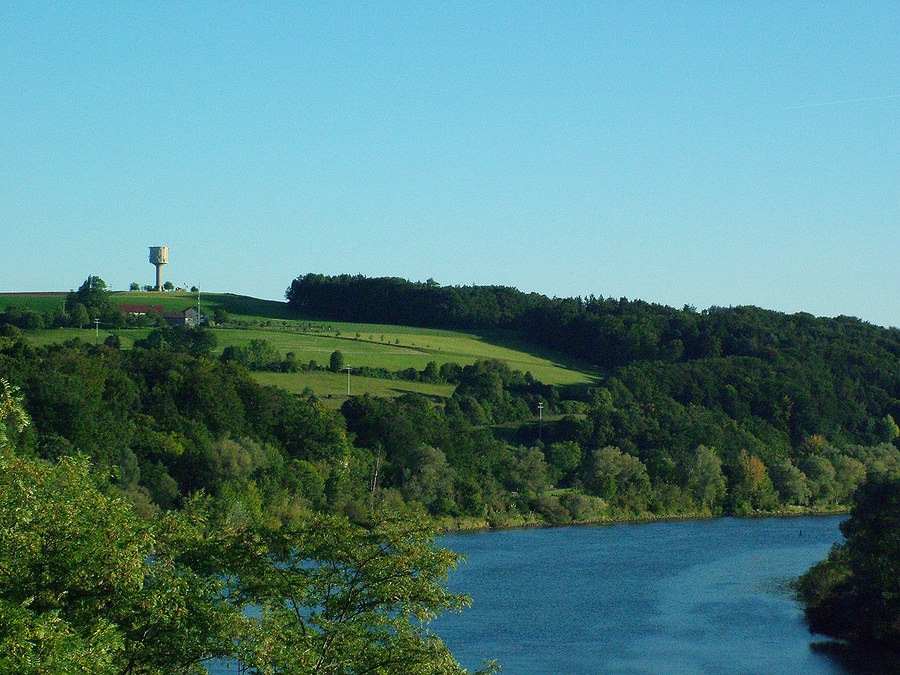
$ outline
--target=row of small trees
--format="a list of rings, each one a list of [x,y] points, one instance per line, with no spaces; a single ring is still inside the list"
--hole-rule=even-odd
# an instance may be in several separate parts
[[[142,290],[148,292],[156,290],[156,287],[152,285],[140,285],[136,282],[130,282],[129,290],[133,292],[141,291]],[[173,291],[177,289],[171,281],[167,281],[162,284],[162,290],[167,291]],[[196,286],[192,286],[189,291],[196,294],[199,290]]]

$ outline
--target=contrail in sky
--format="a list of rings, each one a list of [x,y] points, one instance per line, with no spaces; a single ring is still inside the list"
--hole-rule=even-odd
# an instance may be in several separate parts
[[[832,106],[850,104],[888,100],[900,98],[900,94],[887,95],[852,99],[848,99],[796,105],[786,107],[785,110],[793,110],[806,108]]]

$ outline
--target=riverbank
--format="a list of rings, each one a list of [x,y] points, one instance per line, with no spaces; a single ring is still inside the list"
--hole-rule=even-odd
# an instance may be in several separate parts
[[[476,517],[468,516],[436,518],[441,533],[460,533],[500,531],[536,528],[554,528],[584,526],[600,526],[626,524],[642,524],[646,523],[711,520],[726,517],[749,518],[785,518],[811,516],[825,516],[846,515],[850,512],[848,506],[822,507],[797,507],[771,511],[752,511],[744,513],[726,513],[716,514],[706,511],[677,514],[643,514],[639,515],[623,514],[594,519],[562,522],[554,522],[543,519],[536,513],[504,515],[493,517]]]

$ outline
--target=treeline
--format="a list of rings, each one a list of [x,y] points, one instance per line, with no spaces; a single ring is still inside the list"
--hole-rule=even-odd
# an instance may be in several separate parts
[[[886,414],[900,420],[900,329],[876,327],[851,317],[817,318],[803,313],[791,315],[751,307],[713,308],[699,312],[689,307],[679,310],[646,302],[597,297],[557,299],[504,287],[443,287],[433,282],[415,283],[399,279],[307,274],[294,280],[285,294],[291,307],[319,318],[397,323],[438,328],[504,328],[517,331],[523,339],[586,361],[623,381],[643,401],[651,394],[723,411],[736,421],[755,416],[789,435],[794,446],[812,434],[824,435],[835,442],[871,443],[877,440],[877,430]]]
[[[286,292],[289,304],[298,311],[322,319],[400,323],[437,328],[503,328],[516,331],[521,338],[588,361],[604,374],[597,387],[576,393],[555,391],[559,412],[577,412],[544,427],[542,451],[546,462],[556,462],[557,487],[582,490],[615,504],[623,500],[618,484],[631,472],[640,498],[627,498],[629,509],[665,512],[703,508],[736,512],[799,505],[825,506],[844,503],[863,475],[896,470],[896,419],[900,419],[900,331],[870,325],[852,317],[818,318],[805,314],[788,315],[753,307],[678,309],[643,302],[606,298],[550,298],[505,287],[443,287],[432,281],[416,283],[399,279],[307,274],[294,280]],[[493,415],[490,386],[471,397],[461,385],[445,409],[451,415],[460,410],[472,424],[510,423],[516,416]],[[697,481],[697,462],[708,468],[711,499],[688,486]],[[571,443],[568,464],[560,459],[560,443]],[[607,470],[598,468],[601,457],[624,465]],[[525,433],[513,441],[528,444],[536,440]]]
[[[489,420],[527,419],[539,401],[554,399],[553,390],[495,363],[445,369],[456,373],[460,396],[444,407],[422,396],[408,395],[397,401],[363,398],[357,404],[370,412],[365,419],[384,431],[385,437],[363,428],[361,417],[349,403],[343,413],[327,409],[313,395],[295,396],[279,389],[257,385],[244,367],[210,353],[214,343],[208,330],[181,327],[155,330],[129,351],[77,341],[37,348],[20,338],[0,338],[0,374],[23,392],[24,405],[34,422],[17,440],[18,454],[51,460],[83,453],[98,467],[112,470],[115,488],[145,514],[182,507],[190,496],[202,492],[213,496],[224,510],[237,509],[269,522],[296,522],[315,512],[339,514],[364,524],[377,503],[422,503],[435,516],[479,518],[482,524],[518,522],[530,499],[549,484],[539,477],[532,490],[524,485],[533,479],[525,468],[510,473],[529,452],[534,460],[540,455],[502,442],[484,424]],[[442,479],[434,482],[426,478],[433,470]]]
[[[755,416],[735,420],[726,408],[682,403],[625,379],[612,378],[601,387],[565,389],[545,385],[497,360],[426,367],[418,376],[443,378],[457,387],[444,403],[411,393],[394,399],[352,397],[336,412],[323,407],[312,394],[297,396],[255,384],[244,367],[224,356],[214,357],[211,332],[200,328],[168,328],[154,331],[128,351],[76,342],[38,348],[18,339],[4,339],[0,348],[0,372],[22,390],[34,424],[20,439],[22,453],[52,460],[82,452],[98,466],[113,470],[115,487],[143,513],[178,508],[199,491],[214,496],[222,509],[244,511],[272,522],[296,522],[315,512],[339,514],[364,524],[377,503],[416,504],[449,526],[511,525],[532,522],[561,523],[631,517],[771,511],[799,507],[826,509],[842,505],[865,477],[900,474],[900,453],[894,443],[900,432],[890,416],[884,416],[867,443],[838,443],[816,433],[793,445],[788,431]]]
[[[525,294],[513,288],[501,286],[442,287],[432,280],[425,282],[411,282],[397,278],[367,278],[363,276],[306,274],[293,280],[285,294],[290,306],[299,312],[321,319],[440,328],[513,328],[526,312],[545,303],[547,298],[538,294]]]
[[[748,306],[727,308],[715,307],[699,312],[689,305],[680,310],[646,301],[597,297],[553,298],[504,286],[441,286],[436,281],[413,282],[397,278],[370,278],[360,275],[329,276],[311,273],[295,278],[286,291],[287,302],[295,311],[321,319],[405,325],[445,329],[509,329],[521,331],[525,338],[604,368],[615,368],[640,360],[680,362],[706,358],[740,356],[772,360],[778,358],[804,358],[812,352],[828,357],[839,356],[841,348],[851,347],[853,352],[840,359],[847,365],[857,364],[859,355],[880,360],[900,356],[900,330],[879,328],[852,317],[817,318],[805,313],[789,315]]]

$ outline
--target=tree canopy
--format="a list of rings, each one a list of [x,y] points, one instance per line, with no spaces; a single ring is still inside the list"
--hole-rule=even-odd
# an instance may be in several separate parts
[[[429,621],[444,610],[456,611],[468,604],[465,596],[447,592],[441,582],[459,557],[434,545],[435,527],[414,513],[377,512],[368,528],[352,524],[344,517],[313,514],[288,526],[264,524],[232,497],[228,509],[213,509],[210,497],[196,496],[180,511],[142,519],[102,473],[95,472],[85,457],[63,457],[56,463],[17,457],[11,437],[24,431],[26,417],[19,397],[3,380],[0,419],[10,431],[0,442],[0,671],[22,673],[201,674],[210,658],[234,658],[250,673],[393,674],[449,675],[465,673],[441,641],[426,629]]]
[[[847,541],[834,547],[827,558],[812,568],[800,579],[798,587],[811,631],[846,641],[858,646],[885,648],[900,654],[900,532],[897,527],[900,516],[900,478],[872,480],[863,484],[856,493],[850,518],[840,525]]]

